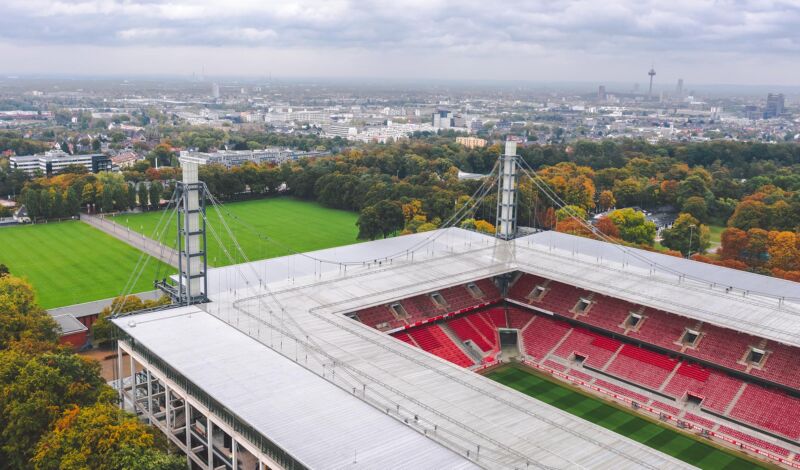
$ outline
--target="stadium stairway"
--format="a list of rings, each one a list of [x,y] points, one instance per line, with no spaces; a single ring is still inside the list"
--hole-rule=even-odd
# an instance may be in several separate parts
[[[439,326],[444,333],[448,336],[453,343],[457,346],[476,364],[480,364],[483,358],[483,353],[477,345],[470,340],[472,346],[468,343],[457,334],[453,330],[447,322],[443,323],[440,323]]]

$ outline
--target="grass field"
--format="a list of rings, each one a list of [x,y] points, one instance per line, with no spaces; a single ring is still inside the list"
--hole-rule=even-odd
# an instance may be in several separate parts
[[[735,455],[679,432],[607,403],[599,399],[585,395],[553,381],[540,376],[519,366],[509,366],[487,373],[487,377],[524,393],[539,400],[623,435],[700,468],[732,470],[762,468],[755,461]]]
[[[6,264],[13,275],[27,278],[36,291],[40,305],[45,308],[50,308],[112,297],[121,293],[140,256],[139,251],[112,237],[81,222],[75,221],[0,228],[0,263]],[[166,266],[156,260],[150,260],[133,292],[152,290],[152,282],[159,267],[163,273]]]
[[[290,254],[282,245],[298,252],[310,251],[355,243],[358,231],[355,223],[358,217],[356,213],[325,208],[318,204],[287,198],[274,198],[225,204],[223,213],[225,220],[250,260],[270,258]],[[147,236],[151,236],[163,212],[157,211],[116,217],[115,221]],[[231,255],[236,255],[236,262],[243,261],[234,248],[221,223],[215,210],[210,207],[206,210],[209,224],[217,233]],[[212,235],[210,228],[207,232],[208,244],[208,263],[213,266],[223,266],[232,264]],[[175,246],[175,221],[173,217],[160,241],[170,246]],[[277,242],[268,241],[264,236]],[[227,216],[227,211],[235,217]]]

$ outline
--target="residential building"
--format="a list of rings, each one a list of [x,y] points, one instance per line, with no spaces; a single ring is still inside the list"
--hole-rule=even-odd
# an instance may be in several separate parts
[[[471,136],[465,137],[461,136],[456,138],[456,142],[470,149],[479,148],[484,148],[487,144],[487,140]]]
[[[34,174],[38,171],[47,176],[51,176],[59,173],[68,167],[73,165],[84,166],[89,172],[96,173],[112,170],[112,163],[110,158],[103,154],[70,155],[62,151],[49,151],[42,155],[16,156],[9,158],[10,167],[21,170],[29,174]]]

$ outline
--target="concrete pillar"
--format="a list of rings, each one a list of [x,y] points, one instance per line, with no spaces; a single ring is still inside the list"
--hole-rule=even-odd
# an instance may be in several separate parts
[[[513,238],[516,230],[516,192],[517,166],[516,143],[511,141],[507,141],[504,154],[500,158],[498,189],[497,226],[496,228],[498,237],[505,240]]]

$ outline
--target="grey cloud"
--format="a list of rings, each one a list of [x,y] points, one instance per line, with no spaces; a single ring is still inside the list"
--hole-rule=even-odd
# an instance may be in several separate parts
[[[396,48],[450,48],[461,51],[473,47],[480,51],[490,45],[511,51],[532,49],[601,51],[660,51],[689,48],[693,50],[741,52],[800,52],[800,6],[793,2],[737,1],[579,1],[506,1],[502,2],[433,0],[404,2],[323,0],[317,1],[199,0],[149,0],[5,0],[0,7],[0,39],[17,44],[72,44],[130,46],[224,46]]]

